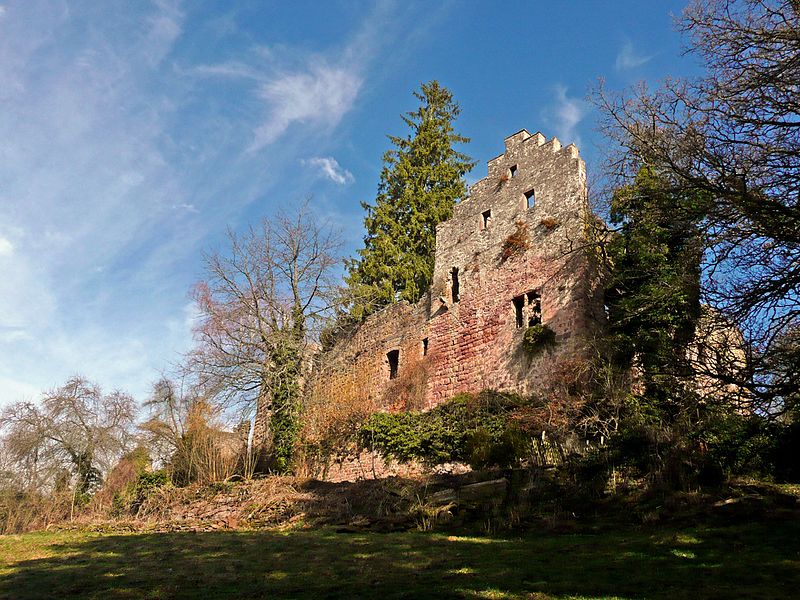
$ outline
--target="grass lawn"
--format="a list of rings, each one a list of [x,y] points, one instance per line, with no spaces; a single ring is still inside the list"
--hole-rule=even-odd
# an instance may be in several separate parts
[[[188,533],[106,534],[83,532],[44,532],[0,537],[0,598],[19,600],[27,598],[441,598],[787,598],[800,596],[800,523],[796,520],[769,520],[721,526],[633,528],[593,534],[526,533],[520,536],[465,536],[434,533],[338,533],[330,529],[281,533],[272,531]]]

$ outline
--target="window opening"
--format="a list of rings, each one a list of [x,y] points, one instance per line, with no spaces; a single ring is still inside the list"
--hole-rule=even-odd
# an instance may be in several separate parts
[[[524,296],[519,296],[512,299],[515,310],[515,319],[517,328],[522,328],[524,321]]]
[[[387,353],[387,358],[389,365],[389,380],[397,378],[398,373],[399,361],[399,350],[392,350]]]
[[[535,292],[530,292],[527,294],[528,314],[528,326],[531,326],[541,324],[541,299],[539,294]]]
[[[487,210],[482,213],[482,229],[485,229],[489,227],[490,219],[491,221],[491,209]]]
[[[542,320],[541,305],[541,298],[539,292],[532,291],[513,298],[513,303],[515,314],[515,323],[517,328],[528,327],[541,324]]]
[[[512,165],[509,169],[509,173],[511,178],[515,177],[517,174],[518,170],[517,165]]]
[[[523,195],[525,196],[526,204],[527,209],[532,209],[535,205],[535,191],[536,190],[532,189],[527,192]]]
[[[422,341],[422,351],[424,357],[428,354],[429,338],[425,337]]]
[[[459,270],[457,267],[453,267],[451,272],[452,286],[451,293],[453,303],[460,301],[460,291],[459,274]]]

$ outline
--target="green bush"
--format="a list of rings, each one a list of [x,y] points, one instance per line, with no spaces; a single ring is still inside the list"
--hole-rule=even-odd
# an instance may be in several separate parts
[[[530,444],[530,438],[512,423],[508,423],[500,432],[493,433],[482,427],[477,429],[468,435],[466,441],[466,462],[473,468],[480,469],[492,466],[508,467],[518,464],[522,458],[527,457]]]
[[[547,326],[542,324],[529,326],[526,330],[523,339],[523,347],[529,353],[534,354],[546,347],[555,344],[555,332]]]
[[[751,416],[728,414],[714,419],[702,433],[702,440],[707,446],[710,457],[727,475],[740,475],[771,478],[778,481],[791,482],[800,481],[800,423],[785,423],[775,422],[755,415]]]
[[[126,512],[135,513],[154,492],[162,488],[171,487],[172,485],[170,474],[164,469],[156,471],[145,471],[139,474],[136,479],[121,492],[114,496],[112,507],[115,513],[122,513]]]
[[[360,433],[361,442],[368,448],[403,461],[417,460],[434,464],[446,462],[467,462],[477,469],[491,465],[508,466],[515,464],[526,455],[529,441],[511,419],[512,412],[528,403],[518,396],[487,391],[476,395],[461,394],[427,412],[377,413],[372,415],[362,427]]]

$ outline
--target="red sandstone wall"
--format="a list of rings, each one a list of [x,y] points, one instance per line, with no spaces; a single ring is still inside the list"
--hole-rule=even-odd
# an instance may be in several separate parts
[[[585,246],[585,227],[590,216],[585,187],[585,167],[574,146],[562,148],[557,139],[546,142],[541,134],[531,135],[524,131],[505,139],[505,153],[488,162],[489,175],[472,186],[470,196],[457,205],[453,218],[437,227],[436,265],[433,281],[433,304],[429,327],[432,353],[439,359],[429,382],[428,403],[432,406],[460,392],[470,392],[488,388],[525,394],[547,389],[558,361],[574,356],[592,330],[600,302]],[[517,328],[513,298],[531,291],[541,294],[542,322],[555,331],[558,343],[554,348],[530,357],[521,347],[525,327]],[[504,243],[521,225],[528,233],[528,249],[507,259],[503,254]],[[452,301],[452,267],[459,268],[459,302]],[[534,190],[535,206],[528,208],[525,193]],[[488,227],[483,222],[486,211],[492,212]]]

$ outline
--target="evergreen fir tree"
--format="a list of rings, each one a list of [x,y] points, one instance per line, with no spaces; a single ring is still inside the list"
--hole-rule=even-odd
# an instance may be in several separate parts
[[[367,232],[359,258],[348,262],[347,282],[352,294],[351,317],[360,320],[376,310],[397,300],[418,301],[429,288],[433,274],[436,225],[452,216],[455,202],[466,193],[466,186],[463,177],[475,164],[468,156],[455,150],[453,145],[467,143],[469,139],[456,133],[452,123],[461,111],[449,90],[435,81],[423,84],[420,91],[413,94],[421,101],[420,109],[402,116],[411,131],[407,137],[388,136],[394,147],[386,152],[375,204],[361,203],[367,212],[365,223]]]

